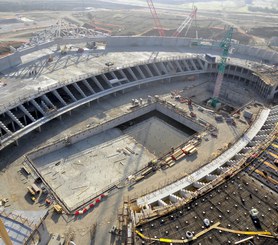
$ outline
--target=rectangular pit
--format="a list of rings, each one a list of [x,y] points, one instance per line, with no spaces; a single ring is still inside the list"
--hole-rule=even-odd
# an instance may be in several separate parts
[[[171,150],[171,147],[175,147],[187,141],[190,136],[196,132],[194,129],[203,129],[200,125],[184,115],[176,113],[175,111],[168,107],[159,103],[154,103],[139,108],[120,117],[111,120],[75,135],[70,136],[52,145],[45,147],[34,152],[29,155],[33,166],[44,181],[59,198],[69,210],[74,210],[77,208],[113,186],[118,185],[130,175],[140,170],[148,164],[148,162]],[[189,121],[190,129],[184,124]]]

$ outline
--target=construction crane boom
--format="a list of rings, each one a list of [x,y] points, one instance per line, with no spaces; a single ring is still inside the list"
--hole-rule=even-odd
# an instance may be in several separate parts
[[[13,245],[13,244],[9,236],[4,224],[2,220],[0,218],[0,237],[3,241],[5,245]]]
[[[174,37],[178,37],[185,28],[187,27],[186,31],[184,36],[186,36],[193,21],[196,17],[197,11],[197,7],[193,6],[193,9],[189,16],[187,16],[187,17],[177,29],[174,33],[173,35]]]
[[[160,20],[158,16],[152,0],[147,0],[148,5],[154,21],[155,24],[155,28],[156,27],[158,31],[160,36],[165,36],[165,32],[161,24]]]
[[[221,41],[220,46],[223,50],[220,63],[219,62],[218,69],[218,73],[214,89],[213,98],[216,99],[217,99],[220,93],[221,88],[223,80],[226,64],[226,63],[231,45],[232,37],[234,29],[233,27],[230,27],[225,36],[223,40]]]

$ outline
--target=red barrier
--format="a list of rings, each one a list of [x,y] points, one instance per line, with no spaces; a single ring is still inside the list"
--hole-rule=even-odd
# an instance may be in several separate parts
[[[103,198],[108,196],[108,194],[106,193],[104,193],[102,194],[91,203],[86,207],[82,210],[79,210],[74,213],[75,216],[81,215],[85,213],[90,209],[94,208],[97,203],[100,203]]]

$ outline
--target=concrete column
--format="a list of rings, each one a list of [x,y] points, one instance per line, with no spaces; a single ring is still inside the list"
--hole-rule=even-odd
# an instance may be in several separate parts
[[[208,62],[205,62],[204,69],[205,70],[207,71],[208,69]]]
[[[16,131],[14,123],[14,121],[12,121],[12,126],[14,133]]]
[[[27,125],[27,122],[25,114],[23,117],[25,125]]]

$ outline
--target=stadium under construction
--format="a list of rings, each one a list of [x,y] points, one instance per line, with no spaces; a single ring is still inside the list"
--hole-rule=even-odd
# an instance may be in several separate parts
[[[92,233],[97,244],[248,244],[277,244],[278,137],[277,130],[278,108],[278,53],[274,51],[240,44],[229,37],[221,41],[172,37],[116,37],[72,25],[56,36],[56,32],[44,32],[31,41],[0,60],[1,77],[0,100],[0,148],[3,161],[16,150],[21,149],[19,176],[19,188],[26,190],[26,198],[36,210],[59,213],[69,223],[80,222],[92,213],[91,220],[96,219],[97,226]],[[6,199],[1,199],[0,215],[6,229],[1,228],[1,239],[6,239],[5,230],[14,244],[45,242],[48,237],[54,242],[47,230],[52,229],[43,223],[48,214],[40,213],[40,220],[23,236],[19,235],[23,228],[28,231],[27,221],[31,214],[7,215]],[[19,209],[15,199],[10,208]],[[9,188],[2,193],[9,196]],[[219,71],[221,63],[225,68]],[[14,223],[21,223],[17,228]],[[108,222],[100,223],[107,218]]]

